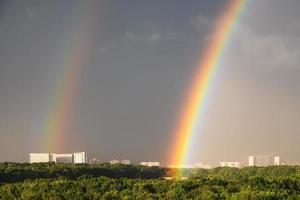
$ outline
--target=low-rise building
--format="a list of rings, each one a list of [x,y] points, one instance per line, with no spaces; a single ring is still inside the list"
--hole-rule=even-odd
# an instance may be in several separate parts
[[[167,166],[168,168],[183,169],[190,169],[194,168],[194,165],[176,165],[172,164]]]
[[[120,160],[114,159],[112,160],[110,160],[110,164],[120,164]]]
[[[50,158],[50,154],[48,153],[30,153],[29,156],[29,162],[32,163],[50,162],[51,162]]]
[[[96,158],[92,158],[90,162],[92,164],[99,164],[101,162]]]
[[[211,165],[205,164],[201,162],[196,162],[198,163],[194,163],[194,168],[210,169],[211,169]]]
[[[121,164],[128,165],[132,164],[131,163],[130,160],[126,159],[122,159],[124,160],[121,160]]]
[[[235,162],[237,161],[233,162],[220,162],[220,166],[223,167],[232,167],[239,168],[240,166],[240,162]]]
[[[140,166],[141,165],[149,167],[158,166],[159,168],[160,164],[159,162],[140,162]]]

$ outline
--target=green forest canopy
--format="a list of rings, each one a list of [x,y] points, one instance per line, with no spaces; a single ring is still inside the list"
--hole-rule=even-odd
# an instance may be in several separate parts
[[[65,164],[43,163],[34,164],[6,163],[0,163],[0,198],[5,199],[114,199],[198,199],[282,199],[300,199],[300,166],[247,167],[239,169],[235,168],[216,168],[209,170],[202,169],[186,170],[182,173],[190,178],[185,180],[177,179],[167,180],[162,177],[171,176],[175,174],[173,169],[154,167],[148,167],[136,165],[121,165],[99,164],[95,165],[79,164]]]

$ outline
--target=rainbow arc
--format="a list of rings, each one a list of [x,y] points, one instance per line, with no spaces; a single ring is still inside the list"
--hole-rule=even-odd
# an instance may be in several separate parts
[[[55,84],[54,91],[52,97],[50,109],[44,126],[43,135],[42,150],[49,152],[60,152],[70,136],[71,127],[73,126],[75,101],[81,80],[81,74],[88,60],[92,47],[92,39],[94,28],[94,23],[97,18],[99,6],[97,2],[89,4],[89,3],[82,1],[76,1],[70,8],[68,11],[69,17],[64,28],[68,30],[64,36],[64,39],[61,44],[62,46],[62,60],[58,62],[60,69],[58,73],[59,76]]]
[[[247,0],[229,0],[222,14],[215,24],[211,37],[199,59],[196,69],[194,77],[192,77],[192,82],[187,91],[187,97],[182,108],[178,125],[175,131],[175,136],[171,146],[171,150],[168,163],[177,166],[185,166],[188,152],[189,146],[194,135],[197,134],[198,124],[199,120],[203,117],[204,103],[207,97],[208,91],[221,59],[227,44],[230,38],[230,34],[232,31],[234,26],[238,20],[241,12],[245,6]]]

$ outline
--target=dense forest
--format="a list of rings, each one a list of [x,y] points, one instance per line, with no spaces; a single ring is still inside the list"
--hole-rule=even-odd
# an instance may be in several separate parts
[[[217,168],[209,170],[202,169],[186,170],[180,174],[189,178],[185,179],[175,178],[168,180],[164,178],[174,176],[176,172],[174,169],[133,165],[119,165],[99,164],[95,165],[79,164],[65,164],[43,163],[36,164],[0,163],[0,199],[105,199],[109,200],[120,199],[165,199],[174,200],[178,199],[182,200],[187,199],[221,199],[262,200],[267,199],[271,200],[278,199],[300,199],[300,166],[248,167],[239,169],[233,168]]]

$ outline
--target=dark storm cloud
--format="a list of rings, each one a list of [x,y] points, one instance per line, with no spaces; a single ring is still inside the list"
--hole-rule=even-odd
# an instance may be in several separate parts
[[[82,73],[74,108],[75,124],[71,131],[73,136],[67,140],[63,149],[67,152],[82,150],[90,153],[102,161],[106,161],[111,158],[127,158],[133,160],[155,160],[164,161],[184,97],[189,82],[205,40],[209,36],[212,26],[224,7],[224,1],[143,1],[101,1],[93,26],[92,37],[93,44],[90,50],[89,60]],[[299,54],[300,6],[298,1],[266,1],[249,1],[234,31],[222,63],[217,74],[217,81],[211,89],[210,101],[202,129],[191,161],[215,162],[230,159],[243,159],[253,153],[275,153],[295,160],[300,151],[296,149],[298,143],[299,95],[300,87],[298,58]],[[72,13],[72,4],[60,1],[8,1],[0,5],[0,138],[1,160],[27,161],[27,152],[40,151],[44,125],[50,108],[53,92],[62,63],[62,44],[71,34],[77,24],[77,20],[85,16],[80,13]]]

